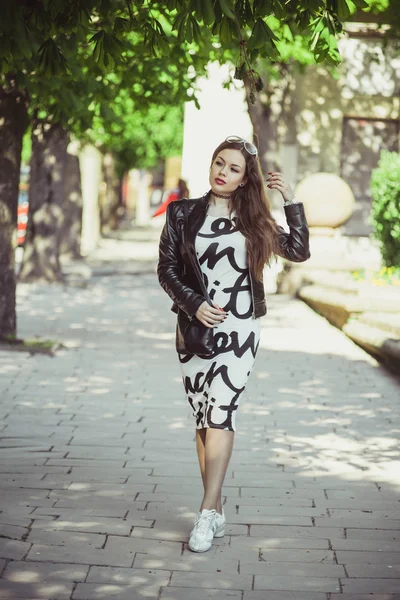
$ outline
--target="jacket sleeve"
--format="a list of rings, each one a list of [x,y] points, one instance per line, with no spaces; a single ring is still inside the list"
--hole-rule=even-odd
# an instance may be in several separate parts
[[[290,231],[286,232],[282,226],[278,225],[278,238],[280,251],[278,253],[279,256],[293,262],[304,262],[311,256],[309,246],[309,231],[304,210],[304,205],[301,201],[291,205],[283,206]]]
[[[165,224],[160,236],[159,249],[159,257],[157,269],[158,280],[161,286],[164,290],[180,309],[184,311],[190,317],[194,316],[198,308],[206,300],[203,296],[184,284],[181,279],[182,278],[183,264],[179,248],[179,237],[176,228],[174,214],[175,202],[171,202],[167,207]]]

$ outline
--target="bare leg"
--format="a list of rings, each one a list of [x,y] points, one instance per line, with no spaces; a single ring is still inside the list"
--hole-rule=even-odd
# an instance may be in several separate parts
[[[205,491],[206,489],[206,468],[205,457],[206,437],[208,428],[203,428],[201,429],[196,429],[196,445],[199,463],[203,484]],[[219,496],[217,500],[216,507],[217,512],[221,514],[222,512],[222,505],[221,490]]]
[[[212,428],[207,428],[204,457],[205,475],[203,480],[205,491],[200,510],[201,511],[205,508],[210,510],[214,508],[217,512],[221,512],[222,508],[220,504],[221,498],[222,487],[232,452],[235,432]]]

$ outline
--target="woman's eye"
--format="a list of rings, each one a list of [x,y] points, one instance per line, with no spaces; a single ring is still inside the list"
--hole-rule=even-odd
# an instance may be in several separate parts
[[[235,169],[232,169],[232,171],[234,171],[236,173],[240,172],[239,171]]]

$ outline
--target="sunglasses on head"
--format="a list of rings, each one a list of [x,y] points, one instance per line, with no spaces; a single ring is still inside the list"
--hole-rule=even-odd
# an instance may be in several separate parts
[[[255,145],[238,136],[228,136],[225,141],[229,143],[242,143],[244,147],[248,153],[254,156],[258,156],[258,151]]]

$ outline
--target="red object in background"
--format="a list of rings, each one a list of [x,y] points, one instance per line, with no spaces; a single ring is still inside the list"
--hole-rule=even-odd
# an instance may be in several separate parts
[[[170,202],[174,201],[178,199],[179,199],[179,190],[173,190],[169,195],[165,201],[160,205],[152,216],[152,218],[160,215],[166,212],[167,207]]]
[[[29,171],[26,167],[21,169],[18,198],[17,217],[17,242],[18,246],[23,246],[25,241],[28,219],[29,205],[28,201],[29,187],[28,179],[29,175]]]
[[[17,233],[17,241],[18,245],[23,245],[25,240],[26,231],[28,219],[28,215],[29,205],[27,201],[25,201],[18,204],[18,210]]]

